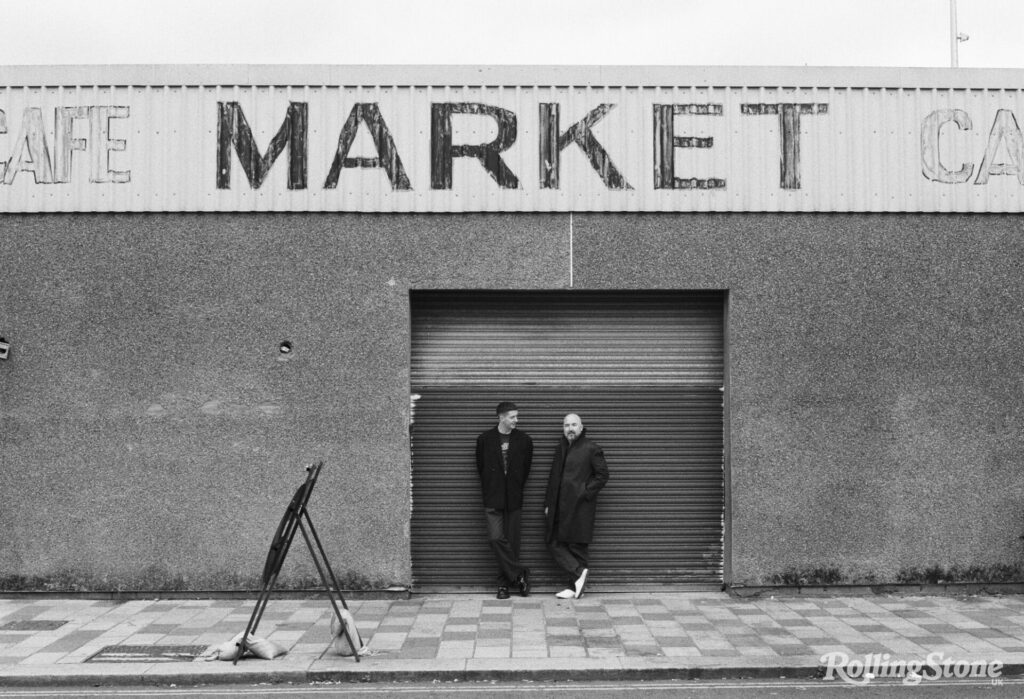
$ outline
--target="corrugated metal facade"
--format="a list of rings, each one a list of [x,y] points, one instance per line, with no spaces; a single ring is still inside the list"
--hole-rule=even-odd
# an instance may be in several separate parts
[[[0,210],[12,212],[81,211],[364,211],[369,212],[552,211],[950,211],[1017,212],[1024,210],[1023,72],[668,69],[333,69],[115,69],[109,66],[92,72],[5,68],[0,75]]]
[[[494,426],[494,407],[499,400],[514,399],[520,407],[520,427],[534,438],[534,465],[525,491],[523,515],[523,558],[539,584],[561,581],[544,546],[543,495],[564,414],[578,411],[590,435],[604,447],[612,477],[600,496],[592,564],[596,589],[621,589],[638,586],[722,583],[723,571],[723,294],[715,293],[424,292],[413,295],[412,384],[414,393],[412,549],[414,585],[421,590],[457,587],[488,589],[497,575],[487,540],[473,451],[477,434]]]

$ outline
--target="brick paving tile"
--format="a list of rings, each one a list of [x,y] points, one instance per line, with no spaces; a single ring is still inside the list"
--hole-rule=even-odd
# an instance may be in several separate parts
[[[506,658],[511,657],[511,651],[509,647],[505,646],[496,646],[492,647],[484,646],[478,646],[475,650],[473,656],[475,658]]]
[[[529,634],[517,634],[512,637],[513,645],[522,647],[531,646],[542,646],[546,644],[546,637],[542,631]]]
[[[758,614],[756,615],[743,615],[738,618],[747,625],[753,627],[780,627],[780,624],[769,616],[762,614]]]
[[[857,656],[862,656],[867,654],[880,652],[877,643],[872,642],[870,643],[837,643],[829,646],[819,645],[813,646],[816,648],[825,648],[824,652],[842,652],[852,657]]]
[[[753,646],[755,647],[739,646],[736,649],[739,654],[744,657],[757,657],[761,658],[770,657],[779,657],[779,653],[770,648]]]
[[[441,629],[426,629],[418,630],[414,628],[408,634],[409,639],[436,640],[440,638],[441,633]]]
[[[725,634],[742,634],[750,632],[750,628],[748,625],[740,623],[721,623],[717,625],[719,631]],[[658,628],[654,625],[651,625],[652,628]]]
[[[547,626],[550,628],[558,628],[562,627],[569,628],[578,628],[578,623],[576,619],[572,617],[554,618],[549,617],[547,620]]]
[[[654,639],[661,647],[683,647],[692,645],[692,639],[686,636],[667,636],[655,635]]]
[[[453,632],[445,631],[440,637],[442,642],[461,641],[471,641],[475,639],[477,635],[475,631],[465,631]]]
[[[412,627],[411,623],[406,624],[404,623],[394,623],[389,621],[387,624],[382,624],[377,627],[377,632],[387,632],[391,633],[402,632],[408,632]]]
[[[477,617],[471,618],[461,617],[457,618],[449,617],[445,623],[445,628],[451,630],[465,630],[477,628],[479,621]]]
[[[933,645],[928,647],[929,653],[935,652],[939,652],[949,656],[956,656],[965,654],[965,649],[959,645],[946,642]],[[857,651],[861,654],[865,654],[878,652],[877,648],[872,649],[868,648]]]
[[[923,624],[920,626],[933,634],[955,633],[961,631],[957,627],[937,619],[935,623]]]
[[[945,642],[944,638],[940,636],[928,634],[929,635],[919,635],[907,636],[908,639],[923,647],[928,647]]]
[[[414,648],[410,649],[403,649],[401,655],[402,659],[435,659],[437,656],[437,652],[435,648]]]
[[[442,639],[438,645],[438,650],[439,656],[443,656],[447,653],[453,653],[461,651],[468,651],[470,654],[475,646],[475,640],[448,640]]]
[[[548,658],[548,653],[546,648],[531,648],[521,649],[513,647],[511,657],[516,658]]]
[[[736,614],[736,610],[730,606],[726,606],[706,604],[699,607],[704,614],[710,618],[717,619],[724,619],[735,618]]]
[[[613,621],[618,626],[642,626],[648,623],[657,623],[646,620],[642,617],[638,616],[622,615],[610,614],[609,619]],[[667,621],[674,623],[674,618],[670,617]]]
[[[1024,642],[1017,640],[1009,640],[1005,641],[997,640],[992,642],[1005,652],[1024,652]]]
[[[762,638],[765,643],[774,647],[781,646],[802,646],[803,644],[800,640],[791,636],[773,635],[765,634]]]
[[[798,617],[778,619],[779,625],[783,627],[803,627],[807,625],[807,620],[801,616]]]
[[[405,634],[389,633],[376,633],[369,639],[368,644],[375,649],[380,650],[395,650],[401,648],[405,640]]]
[[[634,605],[618,603],[610,603],[605,606],[606,613],[617,618],[619,616],[640,618],[642,616],[640,611],[636,609]]]
[[[976,637],[991,641],[998,639],[1009,639],[1014,638],[1006,632],[1006,630],[998,628],[983,628],[977,629],[972,629],[971,634]]]
[[[716,639],[706,639],[698,638],[694,640],[694,645],[702,650],[721,649],[733,649],[734,645],[729,642]]]

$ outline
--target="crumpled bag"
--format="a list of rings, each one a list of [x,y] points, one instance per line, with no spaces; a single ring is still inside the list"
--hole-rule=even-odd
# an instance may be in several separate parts
[[[238,658],[241,647],[241,642],[244,632],[240,632],[230,640],[223,643],[211,646],[200,656],[205,660],[214,660],[233,661]],[[256,637],[250,634],[246,643],[246,651],[262,659],[272,659],[288,653],[286,649],[269,640]]]
[[[351,646],[344,634],[342,625],[337,616],[332,616],[330,628],[333,639],[332,646],[335,652],[342,656],[352,656],[352,645],[356,647],[358,655],[366,655],[370,651],[363,641],[356,627],[354,618],[349,610],[340,607],[339,612],[344,622],[344,628],[352,642]]]

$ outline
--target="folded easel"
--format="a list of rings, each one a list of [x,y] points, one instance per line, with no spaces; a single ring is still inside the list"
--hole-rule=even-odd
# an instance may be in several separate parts
[[[262,587],[252,614],[245,631],[238,642],[239,652],[235,658],[234,663],[246,653],[249,641],[253,636],[260,621],[296,532],[301,532],[312,557],[343,634],[347,640],[355,660],[359,663],[359,653],[339,606],[347,611],[347,605],[308,512],[307,507],[312,492],[323,465],[321,461],[306,468],[307,474],[305,482],[297,489],[283,516],[270,546],[262,576]]]

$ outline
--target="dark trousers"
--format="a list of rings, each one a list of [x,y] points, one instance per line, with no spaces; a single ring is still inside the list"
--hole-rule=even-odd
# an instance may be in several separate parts
[[[556,564],[571,576],[571,582],[567,587],[572,588],[573,584],[585,568],[588,568],[589,552],[589,544],[583,543],[561,542],[555,541],[549,543],[549,549]]]
[[[507,587],[513,584],[527,569],[519,561],[520,551],[520,536],[522,515],[521,510],[504,510],[485,508],[489,542],[497,561],[499,570],[498,585]]]

